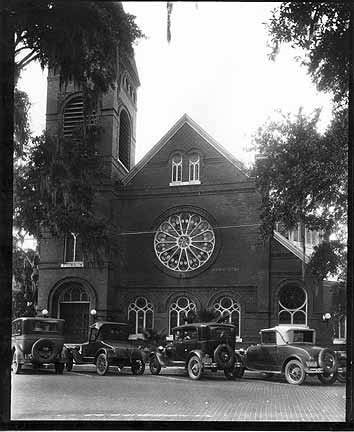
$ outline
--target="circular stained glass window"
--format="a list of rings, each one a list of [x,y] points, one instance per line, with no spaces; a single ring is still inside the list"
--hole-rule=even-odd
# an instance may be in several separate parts
[[[155,252],[160,262],[166,267],[171,270],[181,272],[189,272],[197,269],[207,262],[212,255],[215,245],[215,236],[212,228],[208,221],[207,221],[197,214],[187,212],[183,212],[171,216],[158,227],[154,239],[154,244]]]

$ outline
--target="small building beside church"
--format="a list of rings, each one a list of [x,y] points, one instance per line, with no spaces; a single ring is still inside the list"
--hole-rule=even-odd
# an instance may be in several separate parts
[[[300,324],[316,328],[320,342],[328,339],[328,329],[322,319],[327,307],[322,288],[309,277],[302,278],[303,253],[296,243],[276,230],[272,239],[266,241],[259,235],[261,198],[256,190],[255,181],[240,162],[185,113],[138,164],[134,166],[137,104],[137,89],[140,84],[134,58],[121,57],[116,89],[103,96],[96,115],[104,128],[104,134],[98,150],[106,165],[106,182],[100,185],[98,200],[100,210],[115,225],[115,252],[105,262],[102,269],[84,262],[80,250],[80,238],[73,232],[60,239],[44,234],[40,244],[40,256],[38,309],[48,309],[50,316],[66,319],[66,337],[68,342],[82,342],[87,336],[88,327],[96,318],[131,322],[132,333],[139,334],[145,328],[153,328],[170,334],[173,327],[183,323],[203,309],[212,309],[237,327],[237,342],[246,346],[257,341],[259,329],[280,324]],[[83,100],[80,91],[72,86],[63,91],[59,88],[59,77],[50,73],[48,78],[47,129],[69,135],[83,117]]]

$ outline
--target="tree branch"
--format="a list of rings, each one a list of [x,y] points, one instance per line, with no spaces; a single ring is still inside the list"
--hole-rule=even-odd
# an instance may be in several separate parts
[[[22,69],[23,68],[28,65],[28,64],[40,56],[34,51],[36,50],[32,50],[29,54],[24,57],[17,65],[18,70]]]

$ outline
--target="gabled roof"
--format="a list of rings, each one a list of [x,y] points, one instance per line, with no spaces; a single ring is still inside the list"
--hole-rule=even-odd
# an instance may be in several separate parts
[[[186,114],[184,114],[160,140],[155,145],[123,179],[123,184],[125,185],[129,183],[144,167],[164,146],[178,131],[184,124],[188,124],[192,128],[206,141],[224,157],[238,169],[244,173],[247,176],[245,167],[242,162],[237,159],[220,144],[214,139]]]

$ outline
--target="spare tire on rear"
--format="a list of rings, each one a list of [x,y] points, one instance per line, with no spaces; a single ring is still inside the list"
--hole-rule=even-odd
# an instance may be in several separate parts
[[[53,362],[56,357],[59,348],[52,340],[43,338],[38,340],[33,344],[31,352],[34,362],[41,363],[48,363]]]
[[[219,367],[223,369],[232,369],[234,365],[235,361],[235,359],[234,350],[227,344],[222,344],[218,345],[214,352],[214,358]]]
[[[324,368],[324,373],[331,374],[336,372],[337,371],[338,363],[336,355],[333,351],[327,348],[324,348],[319,352],[318,359],[319,364],[321,368]]]

